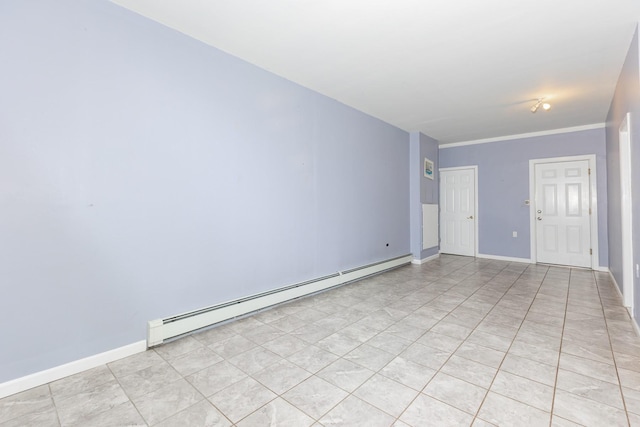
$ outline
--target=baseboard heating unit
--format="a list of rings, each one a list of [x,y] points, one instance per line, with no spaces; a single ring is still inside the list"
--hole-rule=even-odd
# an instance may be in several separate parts
[[[304,296],[361,279],[365,277],[411,263],[412,259],[410,254],[399,257],[336,273],[319,278],[295,284],[235,300],[167,318],[148,321],[147,347],[158,346],[166,341],[224,321]]]

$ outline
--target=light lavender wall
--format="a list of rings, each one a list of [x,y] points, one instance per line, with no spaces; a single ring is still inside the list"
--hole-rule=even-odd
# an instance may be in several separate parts
[[[620,173],[619,164],[620,160],[619,129],[623,119],[627,112],[631,113],[632,196],[633,202],[633,240],[634,264],[640,264],[640,166],[640,105],[640,57],[638,35],[637,28],[628,51],[627,56],[619,77],[614,95],[607,118],[606,137],[608,170],[608,184],[609,204],[608,208],[609,222],[609,230],[610,270],[614,276],[619,286],[623,287],[622,273],[621,199]],[[640,280],[636,277],[634,281],[634,318],[640,323]]]
[[[434,247],[422,250],[422,204],[435,204],[439,203],[439,177],[437,172],[438,168],[438,157],[439,153],[438,142],[434,139],[419,132],[412,132],[410,135],[410,170],[411,174],[410,181],[411,207],[411,248],[413,257],[420,260],[439,253],[439,246]],[[424,159],[425,157],[433,161],[435,175],[433,180],[426,178],[423,173]]]
[[[144,339],[147,321],[214,304],[410,252],[409,201],[409,134],[105,1],[34,1],[6,0],[0,3],[0,215],[0,273],[3,295],[0,299],[0,382],[9,380]]]
[[[604,129],[596,129],[575,132],[447,148],[443,145],[440,150],[440,168],[478,165],[478,234],[479,254],[530,259],[530,211],[524,200],[529,200],[529,160],[534,159],[591,154],[595,154],[597,167],[599,261],[601,266],[608,266],[606,166]],[[517,231],[518,237],[512,238],[512,231]]]

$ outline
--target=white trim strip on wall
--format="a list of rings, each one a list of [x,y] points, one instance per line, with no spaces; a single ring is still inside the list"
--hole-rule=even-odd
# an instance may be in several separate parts
[[[587,125],[556,129],[544,131],[512,135],[490,138],[444,144],[439,144],[439,149],[443,149],[450,148],[494,142],[516,140],[527,138],[544,136],[567,133],[589,130],[600,129],[607,127],[605,123],[598,123]]]
[[[477,254],[477,258],[489,259],[492,260],[507,261],[512,262],[527,263],[532,264],[532,259],[514,257],[510,257],[494,255],[486,254]]]
[[[620,288],[612,272],[608,269],[605,270],[608,271],[610,277],[614,284],[614,288],[615,288],[622,304],[624,304],[624,296],[620,289]],[[630,312],[629,311],[627,307],[625,307],[629,313],[630,318],[635,332],[638,337],[640,337],[640,326],[637,322],[632,313]],[[604,269],[600,271],[605,271]]]
[[[415,265],[420,265],[436,259],[440,257],[440,254],[438,253],[436,254],[423,259],[419,259],[415,258],[410,262]]]
[[[147,348],[145,340],[124,346],[78,360],[6,382],[0,384],[0,398],[24,391],[75,374],[139,353],[146,351]]]

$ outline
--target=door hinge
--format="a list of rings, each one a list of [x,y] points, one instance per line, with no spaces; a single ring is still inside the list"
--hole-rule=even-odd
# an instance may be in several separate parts
[[[591,248],[590,251],[590,255],[593,255],[592,250]]]
[[[589,209],[589,215],[593,214],[592,213],[592,209],[590,207]]]
[[[588,168],[588,175],[592,174],[591,173],[591,168]]]

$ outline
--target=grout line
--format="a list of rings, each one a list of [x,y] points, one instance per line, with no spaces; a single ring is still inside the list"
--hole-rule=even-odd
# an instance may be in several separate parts
[[[474,416],[474,422],[478,417],[478,415],[481,409],[484,404],[494,382],[505,360],[508,355],[511,348],[517,336],[520,331],[526,317],[530,311],[531,307],[535,301],[535,299],[539,292],[549,271],[548,267],[538,286],[537,290],[534,295],[527,309],[527,314],[523,318],[518,327],[518,330],[511,341],[509,348],[505,351],[505,355],[497,369],[495,374],[489,386],[485,395]],[[529,267],[526,268],[518,277],[514,282],[509,288],[510,289],[513,287],[527,270]],[[519,401],[511,398],[507,396],[504,396],[515,401]],[[529,406],[531,406],[523,402],[519,402]],[[502,297],[496,304],[501,300],[502,300]],[[550,421],[552,417],[550,414]],[[508,291],[504,293],[506,294]]]
[[[558,358],[556,368],[556,373],[555,375],[552,396],[550,414],[551,412],[550,423],[550,427],[551,427],[553,423],[555,404],[555,399],[557,388],[558,379],[560,366],[560,359],[562,355],[562,350],[564,334],[566,324],[567,314],[569,303],[569,299],[571,291],[571,281],[573,272],[572,268],[569,273],[569,277],[567,286],[567,290],[565,302],[565,306],[562,327],[562,332],[560,338],[560,345],[558,353]]]
[[[613,350],[613,346],[611,340],[611,335],[609,331],[609,327],[606,314],[604,310],[604,306],[600,290],[600,286],[597,277],[594,273],[594,280],[596,289],[600,303],[604,320],[607,333],[607,337],[609,338],[609,344],[611,349],[614,366],[616,372],[616,376],[618,380],[618,386],[620,391],[620,395],[622,402],[623,408],[627,421],[628,425],[631,426],[631,422],[629,417],[629,413],[627,409],[626,400],[624,395],[622,383],[618,369],[615,354]]]

